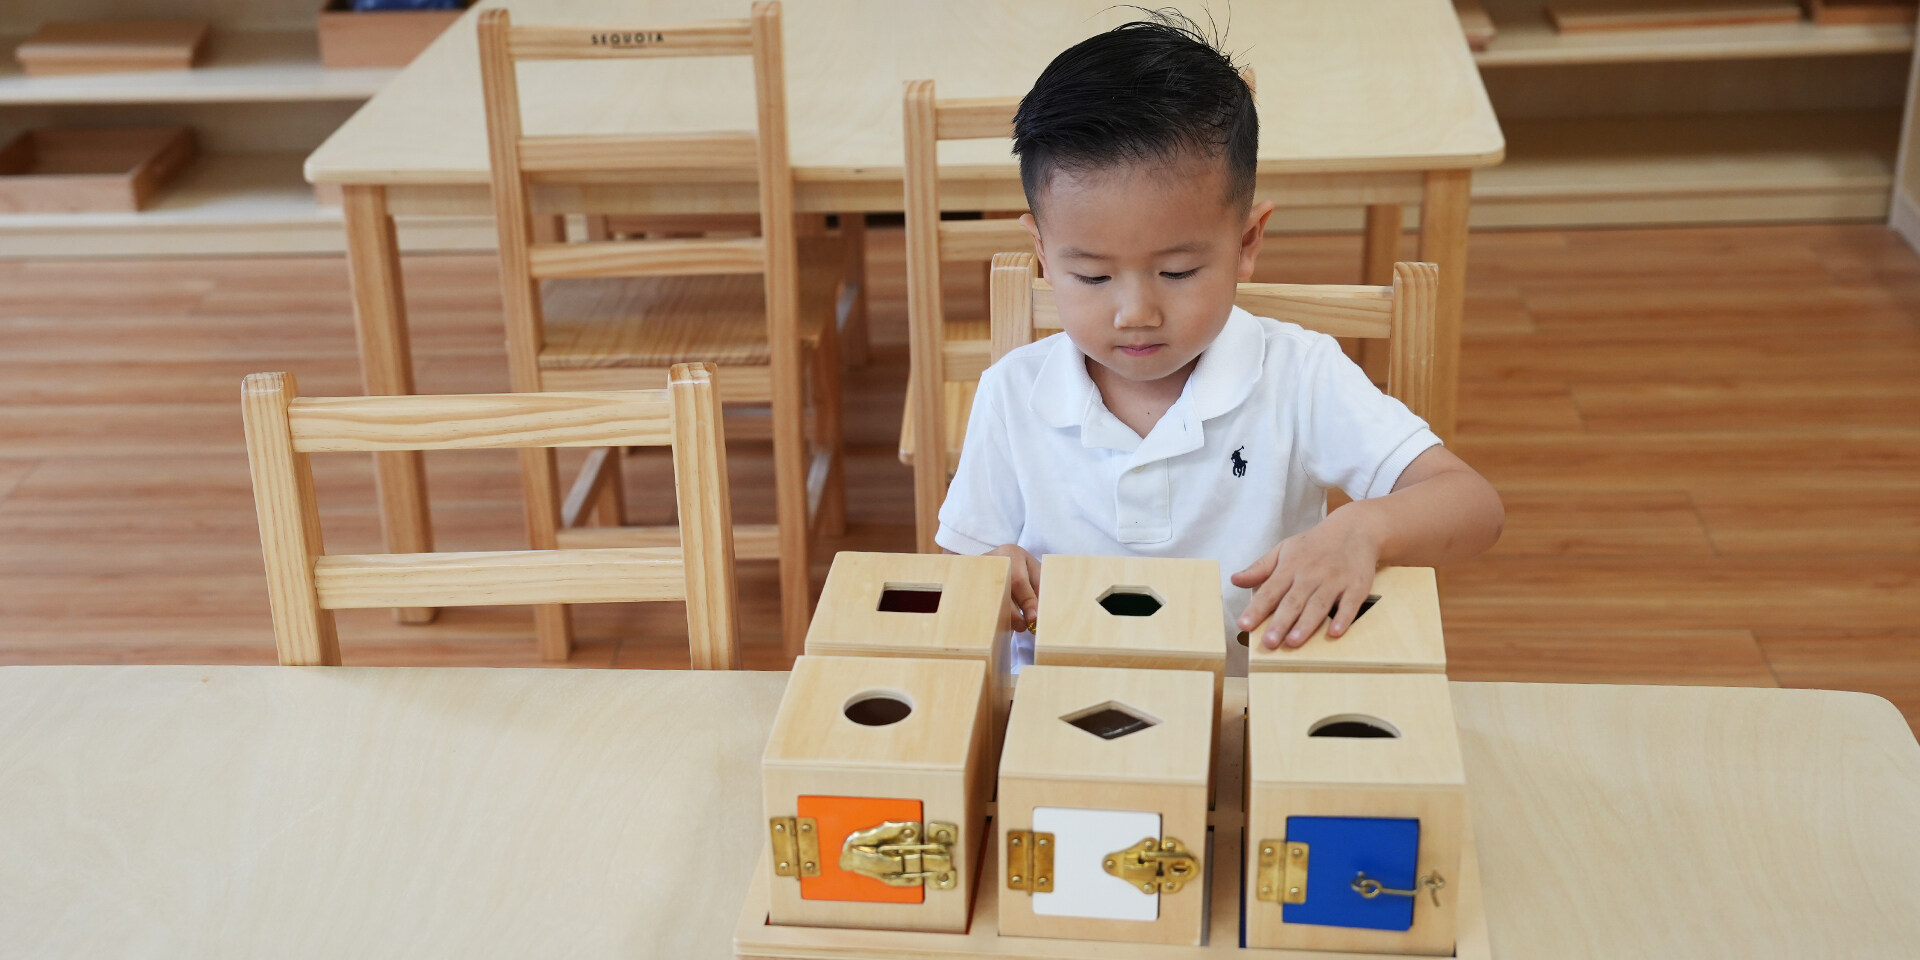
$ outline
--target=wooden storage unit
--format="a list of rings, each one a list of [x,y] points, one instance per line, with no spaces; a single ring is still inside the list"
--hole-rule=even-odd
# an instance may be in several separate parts
[[[0,213],[33,212],[77,213],[138,211],[154,192],[192,160],[196,148],[192,131],[184,127],[106,128],[44,128],[25,131],[0,149]]]
[[[1498,34],[1475,58],[1509,143],[1505,163],[1475,175],[1471,219],[1475,227],[1516,227],[1878,219],[1887,213],[1914,29],[1911,23],[1864,23],[1820,27],[1810,20],[1733,26],[1557,33],[1544,10],[1549,6],[1572,8],[1584,0],[1483,0]]]
[[[385,11],[358,12],[352,11],[350,0],[329,0],[318,13],[318,35],[321,64],[327,68],[404,67],[462,15],[462,10]]]
[[[204,21],[212,24],[204,51],[192,69],[88,75],[29,76],[13,57],[17,45],[49,22],[77,15],[65,0],[17,0],[0,4],[0,140],[33,127],[179,125],[194,128],[200,156],[170,185],[157,191],[143,210],[117,213],[0,212],[0,258],[42,256],[250,255],[341,252],[345,243],[340,209],[318,202],[302,171],[303,158],[397,72],[391,69],[334,69],[323,66],[318,55],[315,15],[318,0],[156,0],[142,8],[143,17]],[[491,249],[494,237],[490,220],[478,218],[411,218],[399,225],[405,249]]]

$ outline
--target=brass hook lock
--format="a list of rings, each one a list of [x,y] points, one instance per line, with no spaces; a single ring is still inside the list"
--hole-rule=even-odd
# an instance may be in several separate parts
[[[1378,881],[1369,877],[1363,872],[1358,872],[1351,884],[1351,889],[1365,899],[1373,899],[1382,894],[1394,896],[1416,897],[1419,889],[1405,890],[1386,888]],[[1434,907],[1439,908],[1438,892],[1446,886],[1445,878],[1434,872],[1419,880],[1419,885],[1430,893]]]

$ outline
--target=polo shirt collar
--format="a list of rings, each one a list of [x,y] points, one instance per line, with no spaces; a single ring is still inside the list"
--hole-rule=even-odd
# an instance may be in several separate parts
[[[1257,318],[1235,306],[1216,341],[1201,355],[1177,405],[1186,404],[1197,421],[1205,421],[1231,411],[1248,398],[1262,371],[1265,357],[1264,338]],[[1113,419],[1100,402],[1098,392],[1086,371],[1084,356],[1066,335],[1060,334],[1055,338],[1036,378],[1030,402],[1031,409],[1042,422],[1058,429],[1077,427],[1105,432],[1095,421]],[[1097,443],[1101,446],[1119,446],[1111,443]],[[1120,449],[1132,449],[1132,442]]]

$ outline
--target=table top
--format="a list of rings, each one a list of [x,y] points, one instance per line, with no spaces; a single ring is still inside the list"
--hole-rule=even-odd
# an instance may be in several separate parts
[[[785,674],[536,670],[141,666],[0,668],[0,923],[0,956],[731,957],[731,930],[763,837],[757,763],[785,681]],[[1498,684],[1454,684],[1495,957],[1907,957],[1920,932],[1920,747],[1892,706],[1869,695],[1815,691]]]
[[[1224,28],[1227,48],[1254,68],[1262,128],[1262,173],[1369,172],[1483,167],[1500,162],[1503,138],[1449,0],[1262,0],[1234,5]],[[942,97],[1020,96],[1056,53],[1094,33],[1138,16],[1138,11],[1099,0],[783,0],[792,165],[799,181],[901,177],[901,82],[931,77]],[[316,183],[460,185],[487,183],[487,154],[475,39],[475,12],[468,12],[307,158],[306,177]],[[750,72],[738,58],[532,63],[520,69],[527,134],[678,132],[752,127]],[[509,6],[529,22],[639,27],[746,15],[748,0],[486,0],[477,7]],[[944,143],[941,160],[1010,176],[1015,168],[1003,140]]]

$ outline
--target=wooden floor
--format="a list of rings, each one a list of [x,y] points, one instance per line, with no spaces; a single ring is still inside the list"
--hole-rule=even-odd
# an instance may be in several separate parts
[[[1508,504],[1507,535],[1488,557],[1443,572],[1442,595],[1452,674],[1457,679],[1772,685],[1857,689],[1885,695],[1920,722],[1920,257],[1879,226],[1475,233],[1472,245],[1458,452],[1493,480]],[[0,663],[271,662],[273,648],[237,403],[239,378],[250,371],[293,370],[310,396],[359,392],[344,265],[333,257],[126,262],[0,262]],[[841,548],[910,549],[911,479],[893,452],[905,373],[900,234],[874,231],[875,363],[848,376],[851,529]],[[411,257],[406,274],[421,390],[457,392],[505,389],[494,267],[486,256]],[[398,627],[379,611],[342,614],[343,656],[352,664],[537,664],[526,610],[451,609],[432,627]],[[520,545],[519,492],[510,454],[429,454],[429,476],[441,549],[511,548]],[[576,666],[673,667],[685,664],[683,610],[674,604],[582,608]],[[329,547],[339,553],[378,550],[368,457],[315,458]],[[1273,251],[1285,280],[1352,282],[1359,244],[1350,236],[1279,239]],[[774,569],[742,565],[748,664],[776,668]],[[733,444],[736,519],[771,520],[768,446]],[[664,457],[634,457],[628,499],[645,522],[669,520]]]

